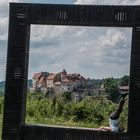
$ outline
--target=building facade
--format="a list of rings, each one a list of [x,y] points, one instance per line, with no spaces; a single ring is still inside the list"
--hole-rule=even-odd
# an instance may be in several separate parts
[[[33,80],[32,78],[33,82],[33,91],[44,91],[42,92],[53,91],[57,94],[67,92],[73,92],[75,89],[83,87],[86,85],[86,79],[82,76],[81,75],[76,73],[70,74],[69,75],[65,69],[63,71],[55,74],[54,73],[50,73],[46,72],[36,73],[33,75]]]

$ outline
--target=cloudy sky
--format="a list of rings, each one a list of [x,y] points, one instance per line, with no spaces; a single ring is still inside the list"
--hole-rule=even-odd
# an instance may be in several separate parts
[[[79,73],[86,77],[97,78],[101,78],[113,76],[114,77],[120,77],[124,75],[129,73],[130,50],[131,42],[131,28],[108,28],[86,27],[77,27],[55,26],[44,26],[32,25],[31,30],[30,53],[29,74],[29,78],[31,78],[33,73],[43,71],[56,72],[60,71],[64,68],[70,73],[74,72]],[[72,4],[107,4],[114,5],[112,4],[135,5],[140,5],[140,0],[0,0],[0,50],[1,48],[0,55],[0,81],[5,79],[6,60],[7,48],[8,12],[9,2],[22,2],[47,3]]]

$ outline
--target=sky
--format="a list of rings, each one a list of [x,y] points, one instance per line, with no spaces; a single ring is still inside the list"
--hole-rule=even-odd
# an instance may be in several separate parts
[[[49,26],[44,26],[32,25],[31,28],[30,53],[29,68],[29,78],[32,78],[33,73],[43,71],[54,72],[59,72],[64,68],[70,73],[80,73],[87,78],[87,77],[94,78],[116,77],[120,77],[126,74],[129,74],[130,50],[131,42],[131,36],[132,28],[111,28],[83,27]],[[6,64],[7,50],[8,24],[9,2],[38,3],[75,4],[81,4],[96,5],[100,4],[105,5],[140,5],[140,0],[0,0],[0,50],[0,81],[4,81],[5,77]]]

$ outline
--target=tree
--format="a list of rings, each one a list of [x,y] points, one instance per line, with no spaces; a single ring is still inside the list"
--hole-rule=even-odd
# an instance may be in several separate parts
[[[69,92],[64,92],[63,96],[65,101],[68,102],[66,101],[71,101],[72,100],[71,93]]]
[[[130,76],[126,75],[124,76],[120,79],[119,84],[121,86],[125,86],[129,85],[129,77]]]
[[[109,78],[105,79],[104,85],[105,89],[105,90],[109,95],[108,94],[108,99],[109,99],[114,102],[116,102],[117,98],[118,100],[119,95],[118,82],[119,81],[113,78]]]
[[[0,90],[0,96],[4,95],[4,91]]]
[[[26,116],[26,121],[31,123],[48,124],[53,124],[51,125],[57,124],[75,126],[93,127],[96,128],[100,127],[102,125],[108,125],[108,117],[111,112],[115,110],[116,106],[117,105],[113,103],[105,98],[103,100],[99,100],[98,98],[92,96],[88,96],[86,97],[81,101],[77,102],[71,101],[68,102],[63,95],[58,95],[53,98],[41,98],[36,95],[38,94],[28,94],[27,99],[27,106],[26,111],[27,109]],[[121,118],[121,127],[127,128],[127,121],[128,105],[125,104],[124,107],[124,112],[123,110],[120,120]],[[108,90],[111,90],[112,85],[118,83],[118,80],[114,79],[110,78],[112,79],[106,79],[106,86],[108,86]],[[3,97],[0,96],[0,114],[3,106]]]

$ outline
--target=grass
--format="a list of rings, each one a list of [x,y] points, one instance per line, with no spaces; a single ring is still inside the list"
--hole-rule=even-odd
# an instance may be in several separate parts
[[[33,124],[39,124],[48,125],[52,125],[67,126],[73,126],[78,127],[93,128],[97,128],[100,126],[95,123],[92,123],[80,121],[76,121],[76,122],[71,119],[69,120],[65,119],[62,117],[58,117],[46,118],[42,118],[41,120],[41,118],[38,120],[32,117],[33,118],[29,117],[26,117],[26,123]]]

